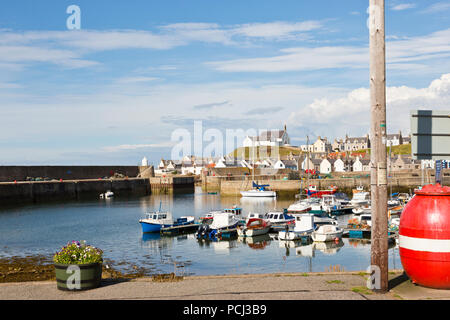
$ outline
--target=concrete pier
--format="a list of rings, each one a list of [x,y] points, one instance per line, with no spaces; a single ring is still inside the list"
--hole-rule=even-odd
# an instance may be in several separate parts
[[[10,182],[0,182],[0,203],[37,202],[52,200],[73,200],[85,197],[98,197],[100,194],[110,190],[117,196],[126,195],[146,195],[150,194],[150,185],[148,179],[140,178],[130,178],[126,179],[92,179],[74,180],[52,181],[32,181]]]
[[[152,193],[164,193],[185,192],[194,192],[195,185],[195,180],[194,176],[160,176],[154,177],[149,178]]]

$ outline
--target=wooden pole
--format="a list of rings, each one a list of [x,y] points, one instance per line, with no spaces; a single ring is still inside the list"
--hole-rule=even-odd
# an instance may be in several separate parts
[[[371,111],[371,200],[372,216],[371,239],[371,265],[377,267],[379,272],[378,287],[373,287],[373,291],[384,292],[388,291],[388,228],[387,205],[387,169],[386,134],[386,99],[385,44],[385,0],[369,0],[370,4],[369,28],[370,34],[370,89]]]

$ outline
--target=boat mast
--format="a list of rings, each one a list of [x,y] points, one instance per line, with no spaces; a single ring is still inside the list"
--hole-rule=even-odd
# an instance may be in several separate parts
[[[309,137],[307,134],[307,183],[307,187],[309,187],[309,177],[310,173],[309,168],[310,158],[309,141]]]
[[[252,177],[253,181],[255,180],[254,175],[255,177],[255,148],[256,142],[253,146],[252,151],[253,162],[252,167],[253,171],[252,169]]]

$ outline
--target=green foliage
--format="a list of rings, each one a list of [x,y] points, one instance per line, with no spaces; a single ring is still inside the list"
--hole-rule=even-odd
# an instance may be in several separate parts
[[[66,264],[78,264],[101,263],[102,261],[103,251],[95,247],[81,243],[77,241],[71,241],[58,252],[55,253],[53,260],[55,263]]]
[[[329,281],[325,281],[329,284],[340,284],[344,283],[340,280],[331,280]]]

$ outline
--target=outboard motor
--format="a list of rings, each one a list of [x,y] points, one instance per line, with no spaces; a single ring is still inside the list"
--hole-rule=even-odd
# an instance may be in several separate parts
[[[217,231],[218,230],[212,230],[209,234],[209,238],[211,239],[215,238]]]
[[[204,233],[205,225],[200,225],[197,231],[196,236],[198,238],[199,238],[203,237]]]

